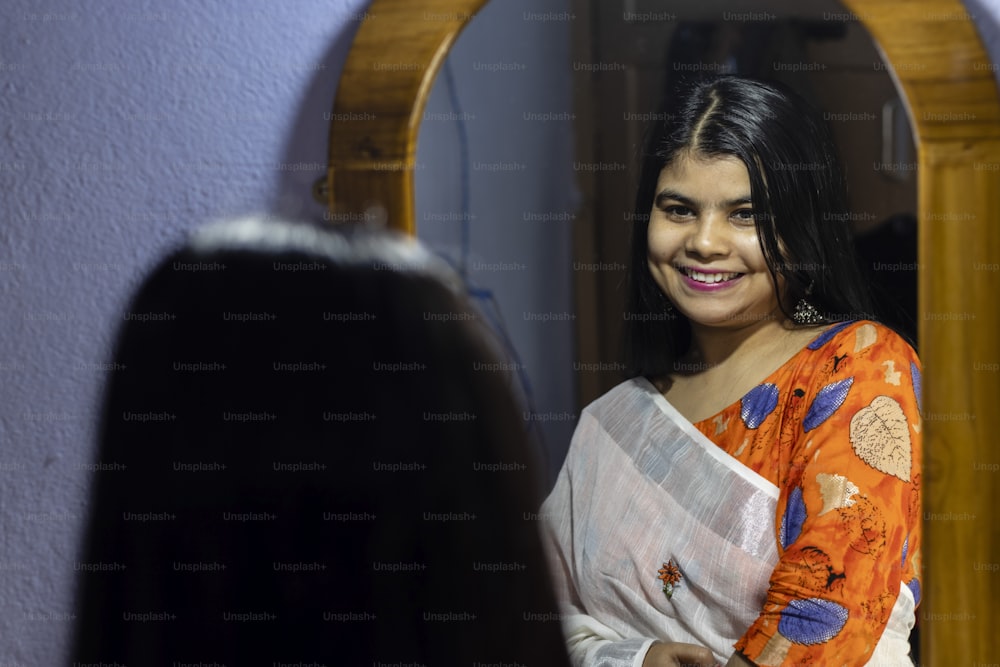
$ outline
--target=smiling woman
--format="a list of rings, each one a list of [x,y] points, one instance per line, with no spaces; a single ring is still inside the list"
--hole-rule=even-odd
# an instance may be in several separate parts
[[[632,359],[636,375],[590,405],[582,417],[560,477],[543,510],[550,520],[550,542],[572,657],[578,666],[596,667],[622,661],[654,667],[680,659],[706,665],[726,659],[732,665],[828,664],[834,657],[849,664],[910,665],[908,639],[919,597],[920,467],[919,361],[910,346],[890,329],[867,319],[865,291],[845,245],[847,220],[822,215],[843,210],[843,182],[827,131],[803,99],[775,85],[732,76],[697,84],[659,127],[645,161],[637,202],[630,283]],[[669,593],[647,571],[674,573]]]

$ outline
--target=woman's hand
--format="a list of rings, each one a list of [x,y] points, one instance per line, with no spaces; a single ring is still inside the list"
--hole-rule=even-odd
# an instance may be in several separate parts
[[[653,643],[650,647],[643,662],[642,667],[717,667],[719,663],[715,659],[711,651],[704,647],[692,644],[673,642],[658,642]]]

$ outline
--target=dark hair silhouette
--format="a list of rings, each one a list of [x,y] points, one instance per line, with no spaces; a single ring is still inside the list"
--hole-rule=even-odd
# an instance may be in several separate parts
[[[506,661],[529,665],[568,665],[537,528],[541,484],[519,412],[487,342],[488,334],[460,295],[455,277],[414,242],[389,235],[251,220],[210,228],[159,266],[144,284],[126,316],[103,414],[96,478],[84,551],[73,661],[167,666],[177,662],[270,666],[274,662],[337,665],[408,664],[451,665]]]
[[[785,294],[778,294],[781,307],[786,316],[809,290],[809,302],[830,320],[872,318],[870,299],[851,245],[846,186],[830,131],[817,111],[785,86],[732,76],[721,76],[696,83],[653,130],[643,155],[634,218],[626,320],[627,355],[633,375],[656,375],[672,370],[676,358],[685,352],[691,342],[688,319],[678,313],[668,313],[668,302],[648,270],[648,223],[660,170],[687,151],[707,157],[732,156],[741,160],[748,170],[761,247],[776,285],[778,274],[785,279]]]

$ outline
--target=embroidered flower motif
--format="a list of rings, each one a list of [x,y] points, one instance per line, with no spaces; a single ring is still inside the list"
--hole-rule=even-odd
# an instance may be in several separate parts
[[[663,582],[663,586],[662,590],[667,598],[671,598],[682,577],[678,567],[671,558],[667,563],[664,563],[662,568],[658,570],[659,576],[658,578]]]

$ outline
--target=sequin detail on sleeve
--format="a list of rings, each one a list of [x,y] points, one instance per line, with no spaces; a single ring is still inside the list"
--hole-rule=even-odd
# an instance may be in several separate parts
[[[843,629],[848,617],[848,610],[837,603],[817,598],[810,598],[803,600],[791,600],[781,615],[778,628],[779,632],[793,642],[800,644],[819,644],[827,641],[837,635]]]
[[[778,403],[779,391],[775,385],[765,383],[758,386],[746,393],[741,400],[741,418],[748,429],[756,429],[774,410]]]
[[[803,422],[804,430],[808,432],[818,427],[837,411],[846,399],[854,380],[854,377],[832,383],[822,388],[817,394]]]
[[[798,538],[803,524],[806,518],[806,509],[802,499],[802,492],[801,488],[794,488],[788,496],[787,506],[780,525],[780,535],[779,539],[784,549]]]

